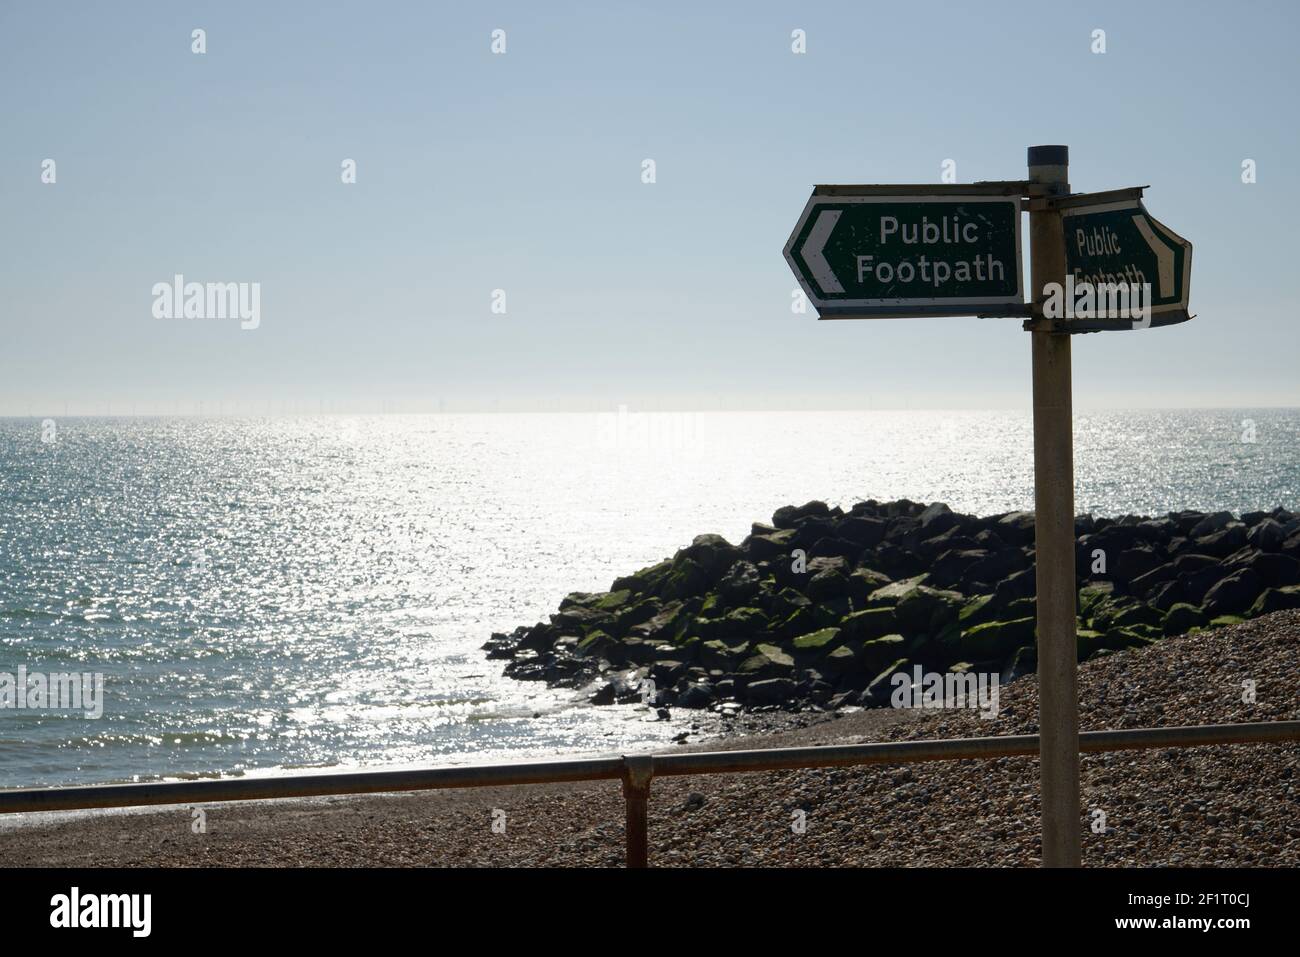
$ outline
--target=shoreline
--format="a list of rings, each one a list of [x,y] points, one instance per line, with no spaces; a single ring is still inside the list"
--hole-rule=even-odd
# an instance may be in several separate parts
[[[454,767],[483,766],[616,756],[634,750],[660,749],[676,745],[701,746],[739,736],[760,735],[802,726],[820,717],[817,711],[794,712],[769,709],[754,712],[722,713],[672,709],[670,718],[650,719],[656,708],[645,705],[619,705],[626,721],[679,729],[671,741],[651,742],[620,750],[601,745],[599,738],[591,747],[536,749],[508,753],[485,759],[462,751],[430,754],[427,760],[416,762],[290,766],[280,765],[234,772],[221,770],[206,774],[150,775],[56,784],[22,784],[0,787],[0,791],[59,789],[116,785],[252,779],[408,770],[436,767]],[[109,808],[37,813],[81,816],[132,809]],[[12,819],[26,816],[0,814],[0,833],[14,826]],[[576,700],[565,709],[591,709],[589,702]],[[149,807],[134,810],[148,814]]]
[[[13,866],[622,866],[623,800],[617,781],[207,805],[205,833],[193,834],[188,810],[155,809],[153,814],[115,814],[26,826],[0,834],[0,855]],[[656,779],[650,791],[650,843],[652,866],[1033,866],[1037,864],[1037,760],[1005,759]],[[1155,865],[1300,866],[1300,748],[1246,745],[1085,755],[1082,760],[1084,812],[1107,814],[1101,833],[1085,828],[1084,861],[1087,866]],[[1300,717],[1300,611],[1284,611],[1210,632],[1181,636],[1089,661],[1079,667],[1082,729],[1295,719]],[[869,709],[829,713],[803,727],[689,745],[691,750],[1026,733],[1038,708],[1033,675],[1005,686],[999,718],[988,722],[969,710]],[[1255,682],[1255,704],[1241,701],[1244,680]],[[493,832],[494,811],[505,812],[505,834]],[[807,819],[803,834],[791,829],[798,811]]]
[[[5,789],[25,790],[201,780],[231,780],[364,772],[378,772],[445,767],[491,766],[620,756],[630,751],[593,748],[577,750],[560,750],[489,761],[475,759],[458,761],[443,760],[447,756],[435,755],[429,762],[417,763],[258,768],[241,774],[216,773],[202,776],[149,778],[137,780],[112,780],[86,784],[48,785]],[[831,713],[771,711],[739,714],[724,719],[721,715],[678,711],[680,725],[690,724],[682,733],[692,739],[668,746],[673,750],[723,750],[731,741],[755,741],[798,730],[839,716]],[[100,817],[170,813],[195,806],[191,804],[159,805],[0,814],[0,834],[53,824]],[[297,801],[309,804],[344,799],[364,799],[366,795],[324,796],[221,802],[209,806],[287,805]],[[665,748],[653,748],[653,753],[665,753]],[[702,729],[697,726],[702,720],[709,726]],[[401,796],[395,792],[382,797]]]

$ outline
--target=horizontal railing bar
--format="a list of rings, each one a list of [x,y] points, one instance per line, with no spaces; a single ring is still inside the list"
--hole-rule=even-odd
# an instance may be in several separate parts
[[[827,746],[741,751],[678,753],[654,756],[654,776],[849,766],[879,763],[899,763],[1038,755],[1040,746],[1038,734],[874,743],[842,746]],[[1300,721],[1092,731],[1080,733],[1080,752],[1090,752],[1237,743],[1265,743],[1300,739]]]
[[[619,779],[624,777],[625,757],[607,757],[594,759],[388,771],[364,771],[347,773],[31,789],[0,790],[0,814],[13,813],[329,796],[489,786],[500,786]],[[1037,755],[1040,748],[1038,734],[733,751],[654,754],[653,777],[724,773]],[[1300,721],[1273,722],[1095,731],[1080,733],[1080,751],[1087,752],[1300,740]]]
[[[1081,752],[1100,752],[1141,748],[1188,747],[1221,744],[1272,743],[1290,740],[1300,740],[1300,721],[1277,721],[1248,723],[1107,730],[1081,733]]]
[[[387,771],[362,771],[346,773],[86,786],[40,789],[0,790],[0,814],[39,811],[70,810],[269,799],[295,798],[508,785],[557,783],[621,778],[624,759],[617,757],[578,760]]]

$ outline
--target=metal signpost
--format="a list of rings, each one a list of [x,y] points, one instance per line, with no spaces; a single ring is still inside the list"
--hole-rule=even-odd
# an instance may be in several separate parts
[[[785,258],[821,319],[962,316],[1027,317],[1023,327],[1031,333],[1035,485],[1037,624],[1043,866],[1078,867],[1081,861],[1071,361],[1071,334],[1166,325],[1187,320],[1192,245],[1152,218],[1141,203],[1142,187],[1091,194],[1069,194],[1067,146],[1037,146],[1028,148],[1028,180],[937,186],[877,185],[816,187],[785,247]],[[1029,212],[1032,301],[1023,301],[1020,212]]]

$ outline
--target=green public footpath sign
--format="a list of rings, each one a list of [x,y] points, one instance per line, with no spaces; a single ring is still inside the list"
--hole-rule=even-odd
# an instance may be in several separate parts
[[[1151,217],[1139,199],[1132,198],[1098,205],[1079,205],[1061,210],[1068,277],[1078,289],[1086,283],[1096,288],[1104,284],[1127,284],[1130,288],[1141,287],[1150,306],[1150,326],[1163,326],[1187,320],[1192,250],[1191,244]],[[1069,322],[1071,329],[1135,329],[1134,322],[1127,319],[1076,319]]]
[[[821,318],[986,315],[1022,315],[1024,307],[1021,270],[1020,205],[1018,196],[961,195],[954,191],[936,195],[812,195],[785,248],[785,257]]]

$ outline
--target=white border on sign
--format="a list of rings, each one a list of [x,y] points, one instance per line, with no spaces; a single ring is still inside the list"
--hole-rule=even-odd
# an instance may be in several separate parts
[[[817,195],[810,197],[784,248],[784,257],[810,301],[820,312],[824,307],[829,310],[897,306],[944,307],[945,311],[933,315],[964,315],[964,311],[948,312],[948,307],[1014,305],[1024,305],[1024,267],[1021,243],[1022,207],[1019,197],[1007,196],[990,197],[986,194],[954,194],[941,196],[891,195],[852,197]],[[989,297],[945,297],[854,299],[822,299],[804,278],[802,270],[794,257],[794,243],[813,211],[820,206],[855,204],[860,203],[921,203],[1006,204],[1014,209],[1015,259],[1017,286],[1014,294]]]

